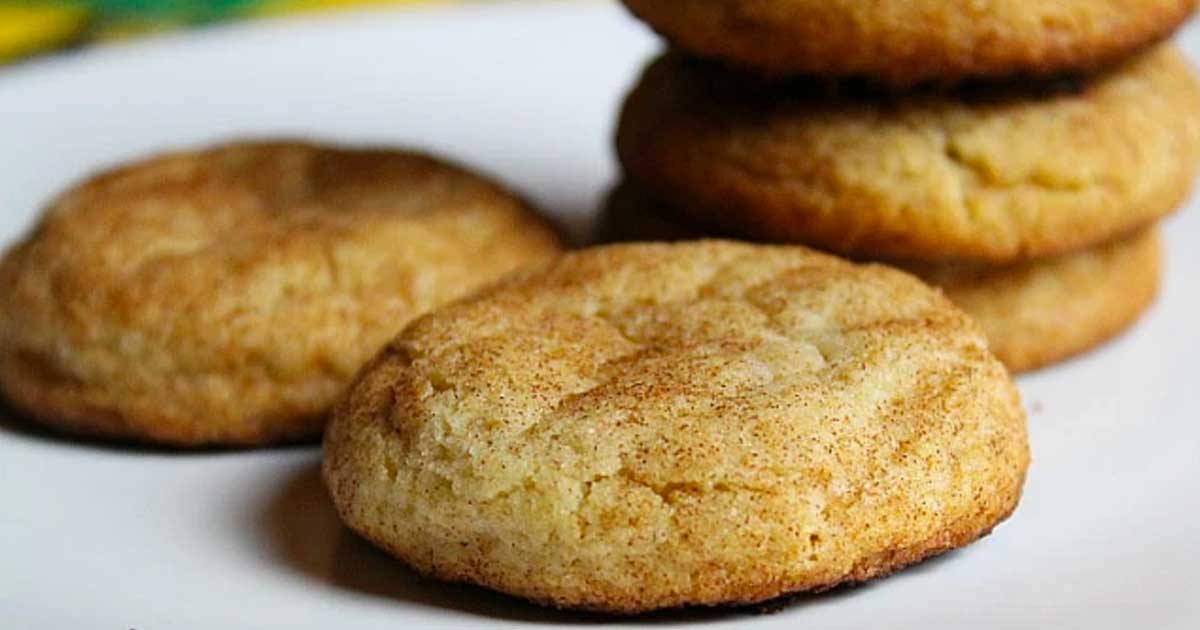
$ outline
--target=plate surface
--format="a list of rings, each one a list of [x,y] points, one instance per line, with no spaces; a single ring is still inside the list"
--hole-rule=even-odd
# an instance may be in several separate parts
[[[609,140],[619,100],[657,41],[612,4],[579,1],[376,12],[243,25],[91,51],[0,70],[0,243],[21,235],[49,196],[91,170],[150,152],[244,135],[301,135],[351,142],[397,142],[425,147],[497,175],[580,230],[615,171]],[[424,582],[340,528],[319,482],[315,446],[244,453],[177,454],[77,443],[33,433],[0,421],[0,614],[5,628],[419,628],[592,623],[605,620],[546,611],[481,590]],[[971,547],[871,585],[801,600],[773,616],[684,612],[620,622],[631,627],[677,622],[765,627],[1014,628],[1056,627],[1190,629],[1200,627],[1200,302],[1193,275],[1200,269],[1200,212],[1191,207],[1168,223],[1169,269],[1162,299],[1138,327],[1101,351],[1019,380],[1030,414],[1034,462],[1021,508],[994,535]],[[1200,33],[1190,29],[1181,39],[1196,59]]]

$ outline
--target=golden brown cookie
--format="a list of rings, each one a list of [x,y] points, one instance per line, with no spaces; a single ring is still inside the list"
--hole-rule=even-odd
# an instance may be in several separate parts
[[[176,445],[259,445],[319,435],[329,409],[359,368],[414,316],[525,264],[550,259],[561,251],[556,233],[511,193],[470,173],[422,155],[398,151],[324,148],[300,143],[248,143],[168,155],[116,169],[77,186],[52,204],[34,231],[5,255],[0,269],[0,384],[11,402],[50,427],[83,434]]]
[[[1050,258],[999,266],[946,263],[891,263],[937,287],[978,322],[988,338],[991,350],[1013,372],[1023,372],[1064,360],[1099,345],[1132,325],[1155,299],[1161,274],[1161,244],[1157,228],[1150,229],[1098,246]],[[597,239],[602,242],[690,240],[720,235],[720,231],[698,227],[676,217],[677,213],[626,181],[613,190],[598,220]]]
[[[1152,303],[1158,291],[1161,273],[1162,248],[1157,228],[1150,228],[1133,236],[1053,258],[1000,267],[973,265],[910,265],[902,267],[943,290],[949,298],[973,317],[987,334],[991,350],[1014,372],[1023,372],[1058,362],[1098,346],[1131,326]]]
[[[1055,74],[1072,70],[1090,69],[1115,62],[1154,42],[1165,39],[1195,10],[1196,0],[988,0],[982,1],[900,0],[622,0],[637,15],[678,46],[698,55],[724,59],[738,66],[770,74],[807,74],[825,76],[861,76],[900,86],[926,81],[952,82],[969,77]]]
[[[905,97],[854,93],[851,88],[804,82],[765,83],[672,55],[655,62],[629,98],[620,125],[617,149],[630,177],[693,218],[757,240],[806,243],[853,257],[1004,262],[1042,257],[1102,243],[1149,224],[1176,208],[1189,192],[1200,152],[1200,91],[1186,62],[1172,48],[1160,48],[1086,84],[1058,87],[1038,96],[1015,87],[912,94]]]
[[[879,265],[860,266],[800,247],[760,246],[724,241],[620,245],[572,252],[548,267],[520,274],[415,321],[365,369],[336,413],[325,438],[324,475],[340,514],[348,526],[424,574],[445,580],[470,582],[553,606],[625,613],[689,605],[744,604],[876,577],[982,537],[1016,508],[1028,460],[1024,418],[1015,388],[973,321],[938,293],[907,274]]]

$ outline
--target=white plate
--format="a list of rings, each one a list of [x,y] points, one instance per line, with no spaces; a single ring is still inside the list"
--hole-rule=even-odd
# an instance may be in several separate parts
[[[424,146],[498,175],[579,226],[614,174],[609,138],[618,100],[657,41],[611,5],[576,1],[382,12],[253,24],[106,48],[0,70],[0,239],[7,242],[27,228],[48,196],[91,170],[153,151],[244,135],[300,134],[347,141],[393,141]],[[223,454],[175,454],[89,445],[31,433],[0,422],[0,626],[7,628],[415,628],[577,622],[582,618],[543,610],[479,590],[423,582],[339,527],[318,480],[315,447]],[[994,535],[967,549],[862,588],[802,600],[777,615],[758,617],[687,612],[623,622],[633,626],[674,620],[780,627],[1049,628],[1200,628],[1200,302],[1193,276],[1200,267],[1200,215],[1189,210],[1169,223],[1170,267],[1162,300],[1135,330],[1095,354],[1019,380],[1028,404],[1035,461],[1021,507]],[[1188,48],[1200,51],[1200,32],[1184,36]]]

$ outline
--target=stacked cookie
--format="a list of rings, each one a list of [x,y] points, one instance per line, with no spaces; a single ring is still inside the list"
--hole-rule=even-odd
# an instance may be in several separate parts
[[[624,107],[616,144],[628,178],[606,209],[607,238],[636,239],[722,234],[757,240],[807,244],[858,259],[880,260],[900,266],[939,286],[981,323],[997,355],[1014,371],[1027,370],[1071,356],[1109,338],[1133,322],[1154,298],[1161,268],[1155,223],[1180,205],[1189,191],[1200,153],[1200,90],[1186,61],[1164,40],[1193,11],[1193,0],[947,3],[775,0],[770,2],[626,0],[627,5],[678,46],[649,66]]]

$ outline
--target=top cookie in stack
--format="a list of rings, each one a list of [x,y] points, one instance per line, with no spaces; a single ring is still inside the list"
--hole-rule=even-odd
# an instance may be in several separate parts
[[[1159,262],[1153,224],[1179,206],[1189,193],[1200,153],[1200,89],[1186,60],[1164,40],[1195,9],[1195,1],[1058,1],[1034,3],[1000,0],[968,2],[775,0],[759,2],[626,0],[626,4],[679,47],[651,64],[625,105],[618,130],[618,153],[627,174],[620,211],[658,215],[685,224],[681,232],[811,245],[858,259],[894,262],[941,287],[984,326],[996,353],[1014,371],[1032,369],[1081,352],[1120,332],[1149,304],[1158,286]],[[1118,266],[1107,251],[1142,251]],[[622,233],[624,240],[662,238],[659,234]],[[651,225],[627,216],[622,225]],[[1090,281],[1077,281],[1081,265]]]
[[[1043,76],[1101,67],[1123,59],[1153,43],[1168,38],[1195,9],[1196,0],[888,0],[872,2],[849,0],[623,0],[630,9],[678,47],[698,56],[722,59],[750,70],[773,74],[803,74],[833,77],[860,76],[901,87],[927,81],[953,82],[968,78],[1011,76]]]

